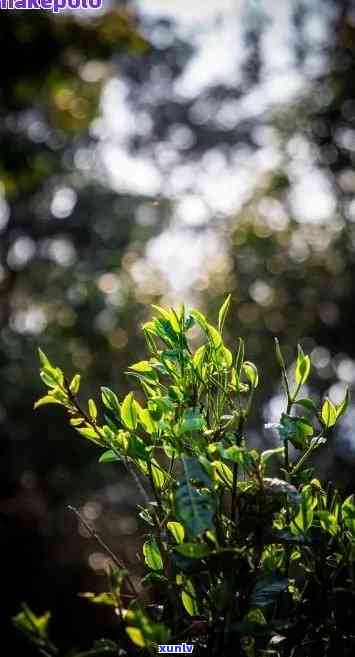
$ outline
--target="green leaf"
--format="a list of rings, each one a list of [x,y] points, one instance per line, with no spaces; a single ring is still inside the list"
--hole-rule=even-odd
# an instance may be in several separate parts
[[[210,549],[206,545],[195,543],[183,543],[173,548],[179,553],[186,557],[190,558],[199,559],[205,557],[210,553]]]
[[[218,322],[218,328],[220,333],[222,333],[226,317],[228,313],[230,306],[231,298],[231,294],[229,294],[221,307],[219,311]]]
[[[149,361],[145,360],[136,363],[128,367],[131,369],[136,372],[140,373],[149,374],[155,374],[155,373]]]
[[[145,586],[148,586],[152,584],[168,584],[169,582],[168,578],[165,576],[161,574],[156,571],[149,571],[141,580],[141,584]]]
[[[297,514],[291,523],[290,528],[292,533],[295,534],[303,533],[304,534],[309,530],[312,525],[314,514],[314,505],[316,501],[310,493],[310,486],[305,486],[301,492],[301,502],[299,510]]]
[[[88,404],[88,408],[90,416],[92,420],[96,420],[97,416],[97,408],[95,403],[93,399],[89,399]]]
[[[204,485],[207,487],[211,487],[211,479],[209,474],[205,467],[200,462],[198,458],[184,456],[182,457],[184,469],[184,478],[198,485]]]
[[[106,387],[101,387],[101,391],[102,401],[105,407],[109,409],[119,417],[120,417],[120,406],[117,395],[110,389]]]
[[[355,498],[353,494],[346,498],[342,505],[342,515],[345,526],[355,535]]]
[[[201,377],[203,367],[207,354],[208,350],[208,346],[204,345],[203,345],[197,349],[193,357],[193,363],[197,370]]]
[[[336,414],[338,420],[346,411],[350,401],[350,394],[349,389],[347,389],[345,395],[345,396],[342,402],[336,406]]]
[[[229,368],[232,366],[233,361],[233,357],[231,351],[227,348],[223,346],[220,349],[220,356],[225,365]]]
[[[207,529],[213,529],[213,518],[215,511],[215,506],[214,501],[209,493],[199,491],[191,485],[189,481],[185,480],[178,488],[175,496],[176,514],[178,521],[182,523],[186,529],[190,537],[193,538],[198,536]]]
[[[97,432],[91,427],[76,427],[76,431],[86,438],[100,445],[104,444],[103,440]]]
[[[208,338],[211,345],[217,350],[222,344],[222,338],[219,331],[214,327],[208,323],[204,315],[197,310],[193,309],[190,314],[192,316]]]
[[[161,490],[166,484],[168,480],[168,473],[164,470],[162,468],[155,460],[152,460],[152,474],[155,487],[159,490]]]
[[[278,338],[274,337],[275,344],[276,358],[279,365],[284,375],[286,375],[286,368],[283,356],[281,350]]]
[[[298,399],[298,400],[294,402],[296,406],[297,405],[301,406],[307,410],[313,412],[313,413],[317,413],[317,407],[314,402],[310,399],[309,398],[305,398],[303,399]]]
[[[134,644],[142,648],[146,647],[146,645],[145,638],[141,629],[136,627],[128,627],[127,626],[126,631],[129,637]]]
[[[134,399],[132,391],[130,392],[123,401],[121,408],[121,418],[126,427],[131,430],[135,430],[137,426],[138,418],[138,414],[137,410],[138,408],[137,404]]]
[[[284,457],[285,447],[283,446],[280,447],[271,449],[263,451],[261,454],[261,463],[265,465],[267,465],[271,459],[275,456],[277,456]]]
[[[143,552],[145,559],[145,561],[149,568],[153,570],[163,570],[164,565],[162,557],[155,538],[153,537],[144,543],[143,548]]]
[[[242,338],[239,338],[239,342],[235,360],[236,377],[238,381],[239,381],[241,373],[244,360],[244,342]]]
[[[257,387],[259,379],[258,375],[258,371],[256,367],[253,363],[246,361],[243,364],[242,368],[245,375],[252,388],[254,389]]]
[[[51,615],[49,611],[38,617],[26,604],[22,604],[22,611],[12,618],[13,622],[17,628],[21,630],[28,635],[35,641],[46,639]]]
[[[203,417],[197,409],[189,409],[185,410],[181,427],[180,429],[181,433],[188,433],[196,431],[201,431],[205,425],[205,421]]]
[[[63,384],[64,378],[63,373],[57,368],[49,368],[45,367],[40,373],[40,376],[44,383],[49,387],[55,387]]]
[[[75,374],[69,386],[70,392],[74,395],[76,395],[78,392],[80,387],[81,377],[79,374]]]
[[[185,535],[185,531],[183,525],[180,523],[172,521],[171,521],[167,523],[167,527],[177,544],[181,544],[183,542]]]
[[[105,592],[98,594],[87,592],[85,593],[80,593],[80,597],[87,599],[92,603],[96,604],[117,607],[117,601],[115,597],[112,593]]]
[[[254,464],[254,460],[253,456],[249,450],[245,448],[234,445],[226,449],[220,446],[219,445],[219,450],[221,454],[224,458],[240,465],[246,469]]]
[[[302,450],[307,447],[308,439],[314,434],[314,430],[311,424],[304,418],[300,418],[292,417],[286,414],[282,414],[279,431],[281,439],[290,441],[296,449]]]
[[[310,372],[311,361],[309,356],[304,354],[302,349],[300,345],[298,345],[298,355],[296,363],[295,374],[295,380],[298,385],[302,385],[306,383]]]
[[[139,407],[139,419],[142,425],[147,432],[147,433],[151,435],[155,433],[157,429],[155,422],[154,422],[150,413],[149,409],[145,408],[144,409]]]
[[[321,511],[315,511],[315,516],[319,519],[321,527],[332,535],[334,536],[338,533],[339,529],[339,525],[338,525],[336,517],[327,510]]]
[[[38,351],[40,363],[42,368],[54,369],[50,362],[48,358],[44,352],[41,348],[38,348]]]
[[[41,406],[49,404],[62,404],[62,402],[56,399],[52,396],[50,395],[46,395],[35,402],[34,407],[35,410]]]
[[[163,644],[167,642],[169,638],[169,630],[163,624],[159,624],[152,622],[148,615],[133,603],[132,607],[125,612],[124,619],[128,627],[126,627],[126,631],[133,643],[141,648],[145,648],[150,651],[156,648],[156,644]]]
[[[214,327],[210,324],[207,324],[207,334],[210,340],[210,341],[216,349],[220,348],[222,344],[222,338],[220,332]]]
[[[197,616],[199,613],[199,608],[197,602],[196,592],[193,584],[191,580],[187,579],[184,584],[183,590],[181,594],[182,602],[185,609],[190,616]]]
[[[253,606],[260,607],[268,606],[270,604],[275,603],[280,594],[288,589],[288,579],[275,576],[276,577],[261,579],[255,586],[251,595],[251,599],[250,601]]]
[[[268,623],[267,622],[264,615],[260,609],[253,609],[247,613],[243,620],[243,622],[257,623],[257,624],[261,625],[265,625]]]
[[[107,463],[116,462],[121,460],[117,453],[112,450],[108,450],[103,453],[99,459],[99,463]]]
[[[196,309],[191,309],[190,314],[205,333],[207,330],[207,321],[205,317],[201,312]]]
[[[231,469],[225,464],[221,461],[212,461],[212,466],[214,467],[217,479],[222,483],[232,489],[233,481],[233,474]]]
[[[323,424],[327,429],[332,427],[335,425],[337,418],[337,410],[333,403],[327,398],[325,398],[321,410],[321,420]]]
[[[149,457],[149,453],[143,440],[139,436],[126,433],[125,437],[127,441],[127,454],[133,459],[140,459],[144,461],[148,461]]]

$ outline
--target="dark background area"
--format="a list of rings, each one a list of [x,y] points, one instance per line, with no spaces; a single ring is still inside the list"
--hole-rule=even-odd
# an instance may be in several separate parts
[[[99,385],[108,385],[123,396],[130,384],[123,371],[144,354],[140,325],[150,314],[150,303],[191,301],[214,317],[228,291],[234,298],[226,333],[232,346],[240,334],[246,339],[249,358],[257,363],[263,374],[250,441],[269,444],[275,439],[262,426],[273,418],[280,405],[279,375],[273,352],[273,336],[278,336],[291,366],[298,340],[312,356],[312,389],[315,397],[328,393],[336,402],[355,381],[354,307],[355,233],[355,9],[352,1],[288,2],[289,49],[292,54],[292,72],[303,80],[294,97],[263,104],[263,90],[269,81],[273,45],[266,47],[268,31],[278,24],[278,3],[245,3],[234,15],[241,43],[235,54],[234,77],[210,80],[195,92],[181,93],[181,84],[202,46],[215,58],[213,37],[226,19],[216,0],[212,19],[199,18],[205,31],[197,42],[169,15],[146,12],[144,3],[120,2],[99,14],[78,17],[40,12],[1,11],[0,170],[0,544],[2,571],[1,635],[4,645],[31,655],[31,649],[11,627],[10,619],[24,600],[38,613],[53,610],[53,636],[62,648],[87,647],[102,635],[116,636],[112,617],[79,597],[76,592],[103,590],[102,553],[66,509],[68,503],[76,505],[113,548],[117,547],[138,577],[141,569],[136,554],[143,535],[135,511],[140,500],[134,484],[118,466],[98,465],[98,452],[72,432],[61,410],[48,407],[33,412],[33,403],[44,391],[38,375],[37,345],[70,375],[79,370],[83,379],[83,395],[97,396]],[[224,162],[219,173],[211,174],[211,190],[230,166],[229,184],[238,186],[249,162],[251,183],[230,212],[206,206],[209,211],[184,223],[183,208],[198,208],[195,173],[211,161]],[[321,474],[352,493],[354,482],[354,409],[352,405],[331,446],[317,456]],[[108,166],[102,151],[116,146],[121,129],[120,146],[136,164],[137,187],[121,184],[125,159]],[[190,187],[184,192],[196,205],[181,205],[178,193],[171,193],[169,175],[190,167]],[[161,185],[146,189],[142,158],[159,172]],[[120,85],[105,109],[103,98],[115,80]],[[165,243],[175,257],[161,270],[158,259],[166,263]],[[257,176],[253,168],[258,157],[268,164]],[[126,114],[117,100],[124,87]],[[127,114],[135,119],[124,135]],[[272,140],[277,157],[264,144]],[[181,257],[182,263],[174,278],[174,267]],[[186,241],[186,251],[181,248],[181,234]]]

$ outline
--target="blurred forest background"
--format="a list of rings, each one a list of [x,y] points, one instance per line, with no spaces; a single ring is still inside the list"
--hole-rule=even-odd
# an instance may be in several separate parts
[[[39,613],[53,609],[53,634],[62,647],[88,647],[94,638],[115,633],[110,617],[76,595],[80,591],[100,591],[103,586],[103,554],[65,508],[74,503],[135,569],[142,530],[136,519],[135,505],[141,501],[131,481],[117,465],[97,465],[98,452],[74,434],[60,410],[49,407],[33,412],[33,402],[44,392],[38,374],[37,345],[70,374],[79,371],[91,396],[104,384],[124,395],[130,384],[123,371],[144,354],[140,325],[150,315],[150,303],[191,303],[213,315],[229,291],[234,297],[228,327],[230,344],[241,334],[246,340],[248,357],[257,363],[263,374],[258,398],[260,411],[249,439],[272,445],[276,438],[262,426],[276,419],[282,403],[272,336],[278,336],[291,366],[298,340],[313,359],[312,394],[328,394],[336,403],[355,381],[355,5],[349,0],[138,0],[112,2],[101,11],[53,15],[48,12],[1,11],[0,168],[0,385],[1,462],[0,541],[2,573],[1,633],[3,645],[11,638],[13,649],[33,654],[8,620],[25,600]],[[343,488],[353,490],[355,455],[355,409],[352,405],[330,447],[319,452],[320,471]]]

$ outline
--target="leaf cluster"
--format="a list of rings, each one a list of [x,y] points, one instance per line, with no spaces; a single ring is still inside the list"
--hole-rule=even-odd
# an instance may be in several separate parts
[[[71,380],[40,351],[41,377],[48,391],[35,405],[56,404],[64,407],[74,430],[101,449],[100,463],[121,461],[134,476],[145,498],[146,505],[139,507],[139,515],[147,527],[141,554],[146,572],[137,588],[118,557],[109,569],[110,590],[99,595],[85,594],[93,603],[113,606],[127,638],[126,653],[134,655],[136,648],[152,655],[161,643],[177,643],[181,636],[209,655],[229,654],[238,645],[239,655],[285,657],[291,654],[309,655],[307,646],[315,644],[319,655],[328,655],[332,646],[352,643],[351,614],[346,622],[338,620],[339,590],[344,599],[354,595],[355,502],[353,495],[342,501],[338,492],[324,487],[307,463],[315,450],[332,440],[333,429],[349,404],[349,394],[338,406],[326,397],[319,407],[311,399],[302,397],[302,387],[310,377],[311,358],[299,347],[291,381],[277,340],[275,346],[285,392],[285,409],[277,426],[280,445],[260,452],[248,444],[247,428],[259,381],[258,368],[246,359],[244,342],[240,337],[233,346],[226,346],[222,332],[230,304],[230,295],[221,307],[216,327],[199,311],[154,306],[155,316],[142,327],[147,347],[147,358],[130,366],[128,374],[141,386],[140,402],[132,391],[121,400],[112,389],[101,387],[100,404],[91,399],[84,405],[79,399],[80,377],[76,373]],[[16,624],[38,641],[43,639],[46,616],[31,628],[23,611],[16,618]],[[203,343],[195,349],[189,333],[191,327],[199,328]],[[280,477],[270,476],[270,466],[279,463]],[[326,604],[317,605],[315,591],[320,589]],[[160,602],[147,607],[145,593]],[[290,443],[298,455],[291,461],[289,453]],[[132,601],[127,605],[124,590],[128,590]],[[309,617],[316,610],[316,623]]]

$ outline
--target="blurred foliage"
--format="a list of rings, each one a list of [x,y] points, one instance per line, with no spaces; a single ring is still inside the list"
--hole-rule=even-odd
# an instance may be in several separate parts
[[[353,307],[355,273],[354,208],[355,179],[353,175],[355,123],[354,53],[355,27],[351,3],[337,3],[330,1],[325,4],[331,16],[328,41],[322,45],[321,53],[323,60],[322,71],[296,102],[282,109],[277,108],[266,125],[272,126],[280,145],[282,167],[266,173],[256,189],[227,227],[221,231],[227,254],[209,273],[207,291],[211,305],[218,306],[225,287],[233,290],[238,303],[235,315],[235,323],[247,339],[254,354],[262,354],[272,373],[273,369],[270,347],[274,335],[278,336],[288,352],[290,342],[302,338],[313,354],[317,371],[316,386],[321,392],[327,389],[331,378],[337,373],[341,385],[354,384],[355,366],[355,351],[353,337],[355,326]],[[299,217],[292,204],[292,197],[301,166],[310,178],[319,171],[329,188],[334,210],[327,220],[313,221],[306,206],[315,199],[304,197],[304,217]],[[302,39],[309,9],[304,2],[299,4],[299,10],[295,15],[297,34],[299,65],[304,65],[307,55],[306,41]],[[349,370],[341,375],[342,364],[347,363]],[[352,476],[350,470],[347,474],[349,484]],[[220,291],[215,301],[216,288]]]
[[[119,8],[87,20],[77,20],[69,16],[53,16],[48,12],[2,12],[2,36],[0,50],[4,65],[0,100],[1,134],[0,264],[1,394],[0,419],[2,432],[1,471],[0,541],[5,569],[4,588],[10,610],[27,597],[36,604],[49,596],[55,605],[61,606],[61,592],[66,590],[68,580],[83,577],[88,571],[84,565],[74,572],[79,555],[71,537],[78,529],[67,522],[64,501],[71,495],[76,471],[83,475],[83,489],[103,487],[90,466],[91,454],[79,453],[60,421],[49,437],[46,418],[33,425],[33,402],[37,393],[37,384],[33,376],[36,344],[43,340],[51,352],[52,340],[56,341],[56,352],[62,344],[66,362],[74,362],[93,379],[95,368],[108,380],[117,375],[112,351],[118,360],[124,346],[127,355],[137,348],[129,342],[126,308],[131,296],[124,267],[120,278],[118,274],[128,244],[132,243],[131,262],[150,230],[134,222],[136,208],[150,203],[150,199],[115,194],[77,168],[75,159],[80,153],[84,171],[89,171],[95,137],[89,132],[92,119],[98,115],[102,85],[112,70],[113,56],[142,57],[150,46],[140,31],[135,17],[122,2]],[[67,605],[73,609],[77,603],[74,592]],[[6,637],[6,617],[1,617],[2,634]],[[66,565],[65,575],[61,578],[61,569]],[[51,564],[46,560],[51,552]]]

